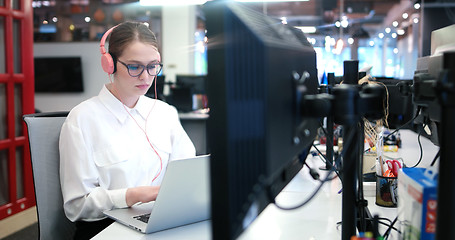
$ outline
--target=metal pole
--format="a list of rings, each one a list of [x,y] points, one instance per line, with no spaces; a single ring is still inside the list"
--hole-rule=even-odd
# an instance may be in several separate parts
[[[356,236],[356,224],[357,212],[356,195],[359,161],[358,141],[360,137],[358,127],[359,121],[359,117],[356,110],[357,105],[358,93],[357,87],[358,83],[358,60],[344,61],[344,76],[343,83],[349,85],[356,85],[354,86],[349,86],[352,90],[356,90],[353,95],[353,99],[349,99],[347,108],[352,108],[347,111],[346,121],[343,125],[343,149],[344,154],[343,157],[343,171],[342,175],[343,181],[342,206],[342,240],[350,240],[352,236]]]

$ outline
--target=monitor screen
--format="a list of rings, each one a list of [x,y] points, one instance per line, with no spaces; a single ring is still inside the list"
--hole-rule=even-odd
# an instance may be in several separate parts
[[[155,98],[165,101],[164,100],[164,93],[165,79],[165,75],[160,75],[156,76],[155,82],[154,82],[145,95],[151,98]],[[156,85],[156,90],[157,96],[155,97],[155,87]]]
[[[393,129],[402,128],[412,128],[412,125],[404,126],[408,121],[412,119],[415,114],[415,109],[412,102],[412,94],[406,94],[400,90],[404,84],[408,86],[412,84],[412,80],[405,80],[389,78],[385,78],[377,77],[376,81],[385,85],[387,89],[387,96],[388,104],[387,102],[388,110],[387,121],[389,128]]]
[[[53,93],[62,92],[84,92],[83,83],[81,59],[80,57],[40,57],[34,59],[35,79],[35,92],[55,92]]]
[[[237,2],[213,1],[204,5],[208,40],[208,97],[210,101],[210,117],[208,121],[208,140],[211,156],[211,186],[213,239],[236,239],[303,167],[298,157],[309,148],[316,134],[319,123],[317,119],[302,118],[301,112],[303,107],[301,103],[304,94],[317,94],[318,83],[315,51],[302,32],[292,27],[282,24],[280,20],[268,17]]]
[[[184,75],[178,74],[180,75],[176,75],[176,81],[177,87],[186,87],[190,88],[192,93],[195,94],[206,94],[206,76],[202,75]]]

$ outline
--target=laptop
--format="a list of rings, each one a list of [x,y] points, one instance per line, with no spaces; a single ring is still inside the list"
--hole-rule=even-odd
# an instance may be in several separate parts
[[[156,201],[140,204],[136,204],[129,208],[107,210],[103,213],[118,222],[144,233],[151,233],[181,226],[210,219],[210,184],[209,167],[210,155],[196,156],[198,157],[170,161],[164,176]]]

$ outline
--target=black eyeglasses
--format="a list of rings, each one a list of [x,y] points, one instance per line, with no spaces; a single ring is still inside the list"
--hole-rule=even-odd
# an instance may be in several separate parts
[[[147,73],[151,76],[156,76],[161,72],[162,68],[163,65],[160,63],[155,63],[145,66],[141,64],[127,64],[119,60],[116,60],[119,62],[124,65],[127,69],[129,74],[131,77],[135,77],[139,76],[143,73],[144,69],[147,69]]]

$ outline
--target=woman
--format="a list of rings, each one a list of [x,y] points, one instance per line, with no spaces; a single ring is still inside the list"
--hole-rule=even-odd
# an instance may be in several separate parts
[[[161,70],[160,56],[155,35],[143,23],[125,22],[108,31],[101,41],[101,48],[103,53],[105,37],[110,33],[109,46],[109,53],[102,57],[112,57],[108,62],[112,65],[110,70],[103,64],[103,69],[113,77],[113,81],[105,85],[97,96],[83,102],[72,109],[62,127],[60,139],[60,174],[65,214],[72,221],[76,222],[76,239],[87,239],[96,234],[111,223],[102,213],[106,209],[129,207],[140,202],[147,202],[155,200],[168,162],[173,159],[192,157],[195,153],[195,148],[179,121],[177,111],[166,103],[144,96]]]

